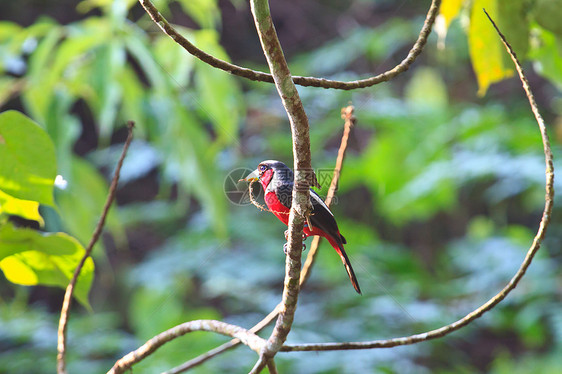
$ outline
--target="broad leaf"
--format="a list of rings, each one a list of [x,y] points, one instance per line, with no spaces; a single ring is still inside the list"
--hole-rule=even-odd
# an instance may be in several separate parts
[[[23,285],[40,285],[55,286],[66,288],[77,266],[86,251],[77,240],[63,233],[54,233],[44,234],[34,230],[25,228],[24,229],[16,228],[11,225],[6,225],[0,228],[0,267],[9,281]],[[89,308],[88,295],[92,283],[94,271],[94,264],[91,258],[88,258],[83,267],[75,289],[76,299],[85,306]]]
[[[498,14],[499,8],[497,0],[475,0],[471,11],[470,24],[468,35],[469,41],[469,50],[472,63],[477,79],[479,87],[478,94],[483,96],[491,84],[512,76],[514,72],[512,68],[506,65],[505,54],[505,50],[494,28],[484,13],[482,9],[485,8],[493,19],[498,19]]]
[[[8,111],[0,114],[0,165],[0,190],[18,199],[36,201],[42,204],[53,206],[53,189],[56,172],[55,150],[52,141],[42,128],[26,116],[16,111]]]
[[[44,225],[44,222],[38,211],[39,207],[39,203],[35,201],[23,200],[15,198],[1,191],[0,192],[0,214],[4,213],[5,214],[16,215],[24,218],[30,220],[38,221],[42,225]]]

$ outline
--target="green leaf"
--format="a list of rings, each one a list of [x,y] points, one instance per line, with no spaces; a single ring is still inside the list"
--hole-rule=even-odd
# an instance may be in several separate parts
[[[509,42],[520,60],[526,57],[527,52],[529,48],[529,21],[527,17],[528,11],[527,0],[510,0],[508,1],[498,1],[497,22],[498,26]],[[513,66],[512,61],[505,53],[504,56],[506,66]],[[496,37],[499,41],[499,36]],[[502,44],[502,49],[505,49]]]
[[[62,37],[63,33],[61,28],[54,28],[48,32],[43,39],[39,42],[38,46],[34,52],[30,57],[26,77],[28,81],[28,88],[23,92],[22,99],[27,112],[34,118],[43,123],[46,119],[49,106],[53,96],[52,94],[46,95],[45,92],[53,92],[55,82],[52,78],[52,70],[49,68],[52,63],[53,57],[53,52],[56,48],[57,44]]]
[[[536,60],[534,67],[537,72],[550,80],[557,85],[559,89],[562,89],[562,47],[557,39],[555,34],[544,29],[537,27],[533,30],[538,42],[534,48],[530,52],[530,57]]]
[[[162,134],[160,147],[165,153],[165,174],[177,179],[186,191],[192,191],[200,200],[205,210],[212,218],[215,230],[219,236],[225,237],[226,233],[225,218],[227,214],[225,200],[222,188],[222,173],[218,170],[215,158],[216,154],[211,146],[209,138],[193,115],[178,104],[165,109],[162,105],[163,110],[158,122],[167,130]],[[175,112],[175,116],[167,115]]]
[[[79,70],[78,67],[89,59],[88,52],[93,53],[97,47],[106,43],[111,37],[109,24],[105,20],[91,19],[75,27],[60,27],[52,29],[41,41],[36,50],[30,57],[28,73],[26,74],[29,84],[23,95],[24,102],[33,117],[45,123],[49,110],[58,93],[63,92],[69,96],[71,85],[76,83],[73,79]]]
[[[0,228],[0,267],[7,279],[13,283],[24,285],[40,285],[55,286],[66,288],[78,264],[86,252],[77,240],[63,233],[54,233],[44,234],[31,229],[23,229],[15,228],[11,225],[6,225]],[[94,272],[94,264],[91,258],[88,258],[83,267],[75,288],[75,297],[80,303],[89,309],[88,294],[92,283]]]
[[[43,218],[39,215],[39,203],[35,201],[23,200],[15,198],[1,191],[0,192],[0,214],[4,213],[5,214],[16,215],[24,218],[30,220],[38,221],[42,227],[44,224]]]
[[[153,47],[154,53],[154,57],[164,71],[168,73],[170,77],[178,86],[183,87],[187,85],[192,71],[195,60],[193,56],[187,53],[176,43],[166,35],[162,35],[161,37],[156,39]],[[180,32],[189,39],[193,39],[193,35],[185,30],[180,28]]]
[[[238,140],[238,125],[243,114],[240,109],[244,107],[242,103],[241,91],[235,80],[232,76],[209,66],[199,61],[195,63],[196,71],[195,78],[199,99],[197,103],[202,110],[203,114],[212,122],[219,137],[219,141],[223,143],[230,144]],[[217,32],[205,30],[195,33],[198,45],[201,45],[206,51],[222,58],[227,58],[227,55],[219,44]]]
[[[470,18],[470,25],[468,33],[469,45],[469,50],[472,63],[477,79],[479,87],[478,94],[483,96],[491,84],[512,76],[515,71],[506,65],[506,52],[494,28],[484,13],[482,9],[485,8],[492,18],[498,20],[499,8],[497,0],[474,0]]]
[[[56,172],[55,150],[52,141],[42,128],[26,116],[16,111],[8,111],[0,114],[0,161],[0,190],[18,199],[36,201],[42,204],[53,206],[53,189]]]
[[[180,3],[184,11],[190,16],[203,28],[207,28],[212,29],[220,20],[220,13],[217,4],[217,0],[179,0]]]
[[[544,28],[554,33],[561,38],[562,34],[562,22],[560,22],[562,18],[562,0],[536,0],[534,9],[533,10],[534,17],[537,23]]]
[[[448,101],[448,95],[446,86],[441,76],[436,70],[429,68],[418,68],[415,72],[412,78],[406,87],[405,93],[408,103],[416,108],[423,110],[443,110],[447,107]]]
[[[118,107],[122,97],[122,92],[121,87],[118,83],[126,57],[123,44],[114,40],[98,48],[96,55],[94,66],[91,73],[93,78],[92,85],[96,93],[96,100],[91,102],[96,103],[94,107],[99,129],[100,140],[104,143],[109,144],[118,111]]]
[[[0,24],[0,41],[3,41],[11,38],[22,30],[22,27],[17,24],[13,22],[5,21],[1,21]]]

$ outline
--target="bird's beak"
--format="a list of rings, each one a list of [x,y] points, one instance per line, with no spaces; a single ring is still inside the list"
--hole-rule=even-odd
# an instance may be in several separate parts
[[[250,182],[255,182],[259,180],[259,171],[256,169],[245,178],[244,179],[240,179],[239,182],[243,181]]]

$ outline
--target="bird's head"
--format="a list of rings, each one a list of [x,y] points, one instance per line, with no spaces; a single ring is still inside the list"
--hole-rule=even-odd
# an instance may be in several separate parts
[[[252,182],[259,181],[265,191],[272,181],[279,184],[286,183],[293,183],[293,171],[283,163],[275,160],[267,160],[261,162],[255,170],[245,178],[240,181]]]

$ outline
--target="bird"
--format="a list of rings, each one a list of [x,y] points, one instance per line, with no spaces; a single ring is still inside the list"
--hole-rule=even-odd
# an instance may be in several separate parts
[[[264,192],[264,200],[269,210],[281,221],[288,226],[290,208],[292,203],[292,195],[294,180],[294,176],[293,171],[282,162],[275,160],[267,160],[259,163],[258,167],[245,178],[239,181],[254,182],[259,182],[263,188]],[[303,235],[305,239],[309,236],[321,236],[327,239],[331,246],[333,247],[340,257],[351,282],[356,292],[361,295],[361,290],[358,281],[343,245],[347,243],[346,239],[340,232],[335,218],[333,214],[318,194],[313,190],[309,188],[310,199],[312,207],[312,211],[309,218],[304,226]]]

